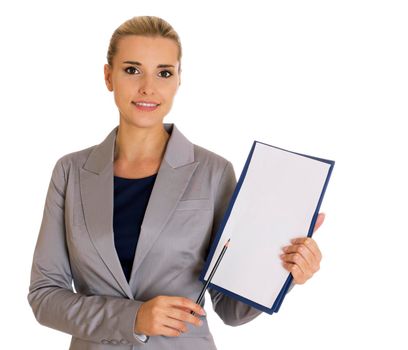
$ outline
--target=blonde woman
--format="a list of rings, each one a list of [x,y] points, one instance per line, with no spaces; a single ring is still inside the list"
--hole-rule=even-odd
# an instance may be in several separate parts
[[[180,82],[182,52],[179,37],[169,23],[155,16],[139,16],[125,22],[112,34],[104,70],[106,86],[112,92],[119,111],[119,123],[100,144],[62,156],[55,164],[47,194],[42,221],[33,259],[28,299],[38,323],[72,335],[70,350],[186,349],[205,350],[216,349],[203,307],[194,303],[203,286],[198,278],[216,231],[236,184],[236,179],[231,161],[190,142],[174,124],[162,123],[170,110]],[[283,264],[293,275],[295,283],[303,283],[319,269],[321,254],[314,240],[301,238],[286,248],[282,256]],[[226,325],[237,326],[252,320],[262,312],[209,288],[213,309]],[[315,229],[323,223],[324,215],[320,213]]]

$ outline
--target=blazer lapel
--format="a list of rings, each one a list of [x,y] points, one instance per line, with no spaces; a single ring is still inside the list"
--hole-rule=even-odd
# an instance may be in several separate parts
[[[194,162],[194,146],[177,128],[174,124],[164,124],[165,129],[171,134],[167,144],[166,150],[155,181],[142,224],[129,283],[132,290],[133,295],[136,295],[137,286],[134,282],[136,278],[137,272],[144,259],[158,238],[168,220],[172,214],[189,183],[190,180],[199,162]]]
[[[110,132],[110,133],[101,144],[97,145],[90,154],[84,166],[80,171],[80,188],[86,226],[92,242],[104,263],[110,271],[126,296],[133,299],[131,291],[124,274],[114,245],[113,226],[113,167],[114,147],[116,136],[117,127]]]
[[[131,278],[129,283],[132,288],[132,291],[135,295],[137,287],[134,282],[139,268],[143,261],[162,231],[166,223],[172,214],[179,200],[184,192],[195,169],[198,163],[193,163],[181,168],[173,168],[166,162],[162,162],[161,166],[154,185],[146,210],[141,229],[136,251],[131,274]]]
[[[193,144],[184,137],[174,124],[164,124],[165,129],[171,134],[167,144],[166,150],[155,181],[142,224],[129,283],[127,281],[122,269],[114,244],[113,219],[113,196],[114,192],[113,177],[114,149],[118,126],[113,129],[101,144],[97,145],[90,154],[84,166],[80,171],[80,188],[84,211],[85,222],[91,239],[101,258],[125,294],[132,300],[136,292],[133,282],[138,269],[155,242],[184,192],[198,163],[194,161]]]

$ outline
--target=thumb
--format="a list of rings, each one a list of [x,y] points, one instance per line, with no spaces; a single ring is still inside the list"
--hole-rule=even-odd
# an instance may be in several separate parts
[[[314,227],[313,232],[314,232],[323,224],[325,217],[325,213],[319,213]]]

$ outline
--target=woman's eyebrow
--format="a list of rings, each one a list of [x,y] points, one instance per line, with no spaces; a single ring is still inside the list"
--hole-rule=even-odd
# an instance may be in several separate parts
[[[139,62],[135,61],[124,61],[123,63],[133,64],[138,66],[142,66],[143,65]],[[172,67],[174,68],[175,66],[174,65],[164,64],[160,64],[156,67],[159,68],[163,68]]]

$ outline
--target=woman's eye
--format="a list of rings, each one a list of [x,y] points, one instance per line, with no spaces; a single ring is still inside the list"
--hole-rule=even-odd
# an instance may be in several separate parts
[[[167,78],[168,78],[173,75],[170,71],[166,70],[165,71],[161,71],[160,74],[163,73],[167,73],[170,75],[166,76],[161,76]]]
[[[132,74],[133,74],[136,69],[136,71],[138,70],[134,67],[127,67],[126,69],[125,67],[125,72]]]

